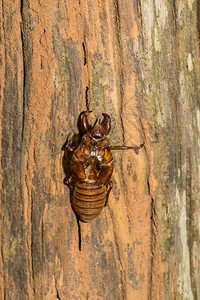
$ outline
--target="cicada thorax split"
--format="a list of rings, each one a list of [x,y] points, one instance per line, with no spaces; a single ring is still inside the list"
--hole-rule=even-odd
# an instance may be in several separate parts
[[[143,147],[143,143],[139,146],[110,146],[110,142],[107,136],[111,129],[111,120],[108,114],[103,113],[103,118],[97,118],[93,125],[89,124],[88,117],[90,111],[82,111],[79,116],[77,126],[79,131],[79,135],[78,143],[73,143],[73,137],[69,136],[65,146],[68,151],[72,153],[70,161],[70,167],[71,175],[66,182],[73,192],[71,201],[72,207],[79,220],[87,223],[93,220],[102,212],[108,201],[108,197],[112,187],[111,177],[113,172],[114,163],[111,150],[122,150],[133,149],[137,150]]]

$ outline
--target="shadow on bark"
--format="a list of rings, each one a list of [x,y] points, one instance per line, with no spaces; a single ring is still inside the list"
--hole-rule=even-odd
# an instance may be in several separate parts
[[[79,245],[78,246],[80,252],[81,250],[81,230],[79,218],[74,209],[72,204],[74,189],[73,182],[71,186],[68,183],[69,179],[70,179],[72,174],[71,171],[71,161],[73,153],[73,151],[69,151],[67,147],[68,145],[68,137],[67,139],[60,150],[64,151],[64,155],[62,161],[63,170],[65,174],[65,179],[64,177],[63,183],[68,186],[70,193],[70,201],[73,212],[75,213],[77,222],[78,230]],[[80,143],[81,137],[81,135],[79,134],[73,134],[72,139],[72,147],[76,147]]]

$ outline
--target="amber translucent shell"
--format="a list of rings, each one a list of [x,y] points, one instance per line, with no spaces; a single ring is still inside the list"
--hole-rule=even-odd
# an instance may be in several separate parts
[[[107,183],[111,177],[113,170],[113,160],[111,152],[108,148],[104,148],[100,147],[95,149],[81,143],[74,152],[73,155],[71,164],[72,176],[76,182],[73,195],[72,206],[75,212],[79,218],[82,222],[90,222],[98,216],[102,211],[106,203],[107,199]]]

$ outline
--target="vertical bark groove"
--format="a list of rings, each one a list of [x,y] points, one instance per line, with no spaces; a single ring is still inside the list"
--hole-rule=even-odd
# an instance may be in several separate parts
[[[26,81],[25,74],[26,76],[25,59],[25,51],[24,34],[24,30],[23,30],[25,19],[24,20],[23,5],[23,0],[21,0],[20,13],[21,11],[21,38],[22,52],[23,70],[23,76],[22,74],[23,80],[23,86],[22,95],[23,99],[22,112],[22,123],[21,140],[23,144],[24,134],[25,116],[25,91]]]
[[[120,109],[121,107],[120,114],[120,120],[122,128],[122,138],[123,144],[125,141],[125,137],[124,132],[125,132],[124,128],[123,119],[123,99],[124,93],[123,88],[124,84],[123,65],[123,52],[120,33],[121,32],[120,21],[120,15],[119,4],[118,0],[114,0],[114,4],[115,22],[116,29],[117,43],[119,54],[119,68],[120,76],[119,74],[120,84],[120,88],[119,86],[120,92],[120,98],[121,104]]]
[[[119,260],[120,266],[121,279],[122,289],[122,300],[127,299],[126,290],[126,277],[123,270],[123,265],[121,260],[120,249],[118,242],[118,241],[115,231],[114,232],[114,236],[115,244],[117,251],[117,259]],[[109,211],[111,216],[112,224],[113,222],[113,226],[114,228],[113,216],[112,211],[109,206],[108,204]]]

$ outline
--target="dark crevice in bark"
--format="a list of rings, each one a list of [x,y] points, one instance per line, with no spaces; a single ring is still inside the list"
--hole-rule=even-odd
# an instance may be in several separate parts
[[[80,221],[78,215],[76,215],[78,230],[78,245],[79,251],[81,251],[82,241],[81,234],[81,230]]]
[[[198,34],[199,48],[200,46],[200,1],[197,1],[197,28]]]
[[[121,38],[121,33],[120,14],[119,5],[118,0],[114,0],[114,12],[115,28],[118,51],[119,57],[119,64],[118,68],[119,72],[119,81],[120,101],[120,121],[122,133],[122,138],[123,146],[125,143],[125,130],[123,120],[123,108],[124,88],[123,90],[124,82],[123,63],[123,50]],[[122,173],[121,174],[120,178],[122,183],[123,191],[125,191],[125,185],[124,176],[122,176]],[[120,161],[120,166],[121,172],[122,172],[123,168],[123,159],[121,154]]]
[[[141,28],[143,28],[142,12],[142,7],[141,0],[137,0],[137,11],[140,23]]]
[[[193,223],[194,218],[193,217],[194,213],[194,209],[193,205],[194,205],[192,197],[193,196],[192,185],[192,164],[191,159],[192,155],[190,150],[188,148],[187,155],[187,159],[186,163],[187,167],[186,180],[186,195],[187,207],[186,205],[187,211],[187,226],[188,244],[190,263],[190,270],[191,286],[194,298],[194,299],[198,299],[198,291],[197,293],[198,288],[196,284],[197,284],[194,276],[195,272],[195,268],[193,260],[193,241],[195,240],[195,236],[193,235],[197,234],[194,232]]]
[[[86,108],[88,112],[89,110],[89,103],[88,94],[89,88],[90,87],[86,86],[85,96],[86,104]]]
[[[86,87],[85,94],[86,108],[89,112],[89,91],[90,81],[89,77],[88,64],[87,53],[86,46],[86,42],[84,42],[86,41],[82,42],[83,51],[84,55],[84,66],[86,66],[88,81],[88,85]],[[85,41],[85,37],[84,35],[84,39]]]
[[[146,184],[147,182],[147,190],[151,200],[151,204],[150,208],[151,212],[150,219],[151,217],[151,266],[150,271],[149,290],[149,299],[151,299],[153,300],[152,289],[153,291],[153,269],[155,257],[154,249],[155,250],[157,242],[157,218],[156,213],[155,200],[153,196],[152,197],[150,182],[149,178],[150,176],[150,162],[149,155],[146,148],[145,144],[147,140],[145,132],[144,127],[140,118],[139,119],[143,135],[143,141],[144,145],[143,147],[146,153],[148,166],[149,170],[148,169],[147,179]]]
[[[35,284],[34,277],[35,279],[34,268],[33,253],[34,249],[33,244],[33,216],[31,213],[31,248],[30,255],[31,255],[30,259],[31,263],[31,268],[30,272],[33,280],[33,287],[32,285],[34,296],[35,294],[35,286],[34,282]],[[33,200],[32,200],[31,201],[31,208],[33,205]],[[31,200],[32,198],[31,196]]]
[[[88,64],[87,63],[87,58],[86,53],[85,42],[82,42],[82,44],[84,55],[84,65]]]
[[[42,218],[41,227],[41,244],[42,250],[41,248],[42,252],[42,262],[45,261],[44,245],[45,244],[44,237],[44,227],[43,216],[40,218]]]
[[[57,280],[55,276],[55,283],[54,283],[56,294],[56,299],[62,300],[59,293],[58,289],[57,285],[58,287],[57,282]]]
[[[119,5],[118,0],[114,0],[114,8],[115,18],[116,34],[118,47],[119,55],[119,75],[120,95],[121,101],[120,110],[120,117],[122,130],[123,138],[123,144],[125,141],[125,134],[123,122],[123,103],[124,91],[123,87],[124,83],[123,64],[123,51],[121,37],[121,29],[120,18]]]
[[[115,227],[113,231],[114,236],[114,240],[117,252],[117,254],[121,270],[120,269],[121,275],[122,292],[122,298],[123,300],[127,299],[126,290],[126,279],[124,274],[123,267],[120,255],[120,245],[119,247],[118,242],[116,234]],[[113,226],[114,227],[113,215],[112,211],[109,206],[108,204],[107,206],[109,210]]]
[[[0,223],[0,233],[2,238],[1,239],[1,263],[2,261],[1,276],[2,280],[1,283],[2,287],[1,288],[3,292],[3,299],[6,299],[6,288],[5,281],[6,283],[5,268],[5,261],[3,247],[3,233],[2,229],[3,223],[3,193],[2,191],[0,202],[0,209],[2,212]],[[3,46],[2,45],[2,41],[1,44],[2,49],[4,45],[4,63],[6,60],[6,48],[4,42],[5,44],[5,36],[4,38],[5,32],[5,28],[4,19],[5,21],[4,12],[5,10],[4,5],[4,1],[2,1],[2,28],[3,34],[1,38],[2,39],[4,39]],[[4,73],[2,74],[4,77],[4,85],[5,83],[6,73],[5,66],[4,68]],[[2,160],[2,156],[1,158],[1,163],[2,177],[3,175]],[[1,192],[3,189],[3,179],[1,182]],[[3,148],[2,141],[2,136],[1,139],[1,148]],[[3,110],[3,104],[2,106],[2,110]],[[1,135],[2,133],[2,128],[1,130]],[[2,86],[0,87],[3,87],[3,83]],[[1,110],[1,113],[2,115],[2,111]]]
[[[21,8],[20,6],[21,18],[22,21],[21,26],[21,34],[22,52],[23,70],[23,90],[22,95],[23,99],[22,112],[22,127],[21,138],[21,142],[23,141],[24,137],[24,132],[25,114],[25,95],[26,77],[25,59],[25,50],[24,33],[24,28],[23,30],[25,20],[24,19],[23,4],[23,0],[21,0]]]
[[[27,172],[28,168],[28,165],[24,166],[23,161],[25,152],[26,144],[27,125],[26,114],[28,102],[28,94],[27,90],[29,90],[30,86],[28,82],[30,77],[31,67],[30,69],[31,61],[29,55],[31,55],[28,40],[29,38],[27,33],[27,29],[26,24],[27,26],[26,13],[26,7],[29,5],[27,1],[21,0],[20,2],[21,24],[20,22],[21,37],[22,59],[22,65],[23,63],[22,70],[23,70],[22,75],[23,82],[22,83],[22,116],[21,139],[21,174],[22,179],[25,171],[25,167]],[[27,254],[30,265],[30,268],[28,269],[29,277],[29,285],[31,289],[34,297],[36,293],[35,284],[34,264],[33,255],[33,216],[32,214],[33,200],[31,196],[31,204],[30,202],[31,211],[29,216],[30,220],[31,240],[31,245],[27,247]],[[22,194],[23,192],[23,186],[27,186],[26,187],[28,191],[28,195],[31,192],[25,179],[25,182],[22,182]],[[26,244],[29,245],[28,236],[26,235],[27,240]]]
[[[154,251],[156,246],[157,232],[157,225],[156,218],[157,220],[156,214],[155,203],[155,199],[152,197],[151,192],[149,178],[147,181],[148,193],[151,198],[151,267],[150,274],[149,291],[149,299],[153,299],[152,297],[153,279],[153,267],[154,263],[155,255]]]
[[[60,297],[57,287],[56,288],[56,298],[60,300],[62,300]]]
[[[176,34],[177,26],[177,20],[176,22],[177,16],[176,5],[175,1],[177,0],[172,0],[172,16],[174,23],[174,29]]]
[[[26,57],[25,34],[25,26],[26,20],[25,22],[24,7],[24,0],[21,0],[20,4],[21,21],[20,25],[21,35],[22,58],[23,67],[22,65],[23,71],[22,76],[23,80],[22,85],[22,117],[21,138],[21,170],[22,178],[24,173],[23,164],[23,158],[25,146],[25,116],[26,98],[25,94],[26,86],[26,62],[25,55]],[[32,245],[31,248],[29,252],[30,258],[30,264],[31,268],[28,271],[30,277],[29,278],[29,282],[33,281],[34,283],[34,274],[33,270],[34,270],[33,264],[32,249]],[[22,182],[22,188],[21,186],[22,192],[21,190],[23,196],[23,183],[28,189],[27,184],[25,179],[25,182]],[[32,286],[31,286],[34,296],[35,294],[35,289],[34,285]],[[31,235],[31,244],[32,242],[32,233]],[[32,223],[32,218],[31,220],[31,225]],[[29,244],[27,240],[27,245]],[[31,202],[31,206],[32,208],[32,204]]]
[[[143,24],[143,20],[142,9],[142,5],[141,0],[137,0],[137,5],[136,7],[138,20],[136,20],[136,23],[139,19],[140,35],[143,48],[145,47],[144,44],[144,38],[143,31],[144,33]]]
[[[5,279],[4,265],[4,261],[6,260],[4,260],[3,245],[2,246],[3,242],[3,237],[1,240],[1,254],[2,262],[2,266],[1,273],[2,271],[1,277],[2,275],[3,282],[1,281],[2,286],[3,288],[2,287],[3,295],[3,299],[6,299],[6,292],[5,281],[6,277]],[[2,236],[3,236],[2,232],[2,228],[1,231]]]

